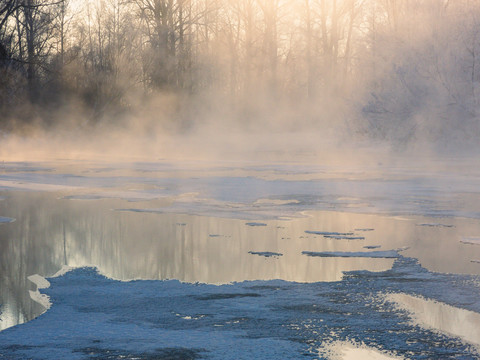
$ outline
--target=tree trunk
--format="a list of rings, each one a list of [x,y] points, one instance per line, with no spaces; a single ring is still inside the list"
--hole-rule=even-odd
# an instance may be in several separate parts
[[[27,0],[24,8],[24,12],[26,32],[27,54],[27,78],[29,99],[33,104],[37,99],[36,79],[35,38],[35,27],[34,10],[35,0]]]

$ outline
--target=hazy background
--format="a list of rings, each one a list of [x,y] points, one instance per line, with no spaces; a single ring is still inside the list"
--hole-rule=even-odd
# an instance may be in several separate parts
[[[156,159],[168,157],[223,156],[262,154],[266,158],[272,153],[293,158],[306,155],[331,154],[334,150],[368,148],[372,144],[394,152],[410,152],[426,154],[474,154],[479,146],[480,124],[478,115],[480,96],[480,1],[472,0],[75,0],[0,0],[0,160],[25,159],[53,154],[68,157],[84,154],[145,156]]]

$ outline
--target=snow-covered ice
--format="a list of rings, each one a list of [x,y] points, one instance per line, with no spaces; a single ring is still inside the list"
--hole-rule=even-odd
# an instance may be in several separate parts
[[[333,344],[351,342],[364,344],[364,348],[348,348],[348,353],[361,354],[367,351],[375,354],[394,357],[405,355],[410,359],[461,357],[472,358],[479,355],[476,349],[477,335],[474,331],[480,307],[477,288],[473,292],[471,284],[475,277],[431,273],[422,268],[413,260],[399,257],[392,269],[379,273],[357,271],[348,273],[343,281],[306,284],[276,280],[268,281],[250,281],[219,286],[203,284],[191,284],[174,281],[145,281],[122,282],[108,279],[91,268],[74,269],[62,276],[49,279],[51,286],[41,292],[50,297],[53,307],[33,321],[3,331],[0,337],[0,354],[7,359],[40,359],[63,358],[73,359],[106,358],[108,354],[141,359],[166,358],[167,351],[174,351],[179,358],[246,359],[256,358],[267,359],[287,358],[292,359],[317,358],[319,351]],[[476,314],[463,329],[455,314]],[[421,300],[428,294],[432,303],[441,305],[428,311],[419,310],[427,300]],[[449,323],[457,328],[445,328],[444,321],[437,325],[439,311],[444,320],[453,317]],[[422,317],[421,322],[404,321],[411,318],[413,313]],[[455,288],[460,291],[461,296],[444,291]],[[407,314],[403,304],[411,299]],[[192,357],[180,357],[182,353]],[[394,338],[389,334],[394,329]]]
[[[365,171],[365,167],[342,169],[316,165],[272,164],[199,164],[143,163],[107,164],[81,162],[73,163],[8,163],[0,177],[1,200],[0,235],[2,275],[0,279],[1,324],[0,357],[11,359],[114,359],[169,359],[173,358],[258,359],[362,359],[478,358],[477,319],[479,313],[480,249],[476,234],[480,234],[480,174],[439,169],[406,171],[400,165]]]
[[[480,314],[476,312],[467,310],[436,301],[406,294],[398,293],[386,295],[387,300],[394,303],[401,309],[406,310],[414,323],[418,324],[423,327],[439,331],[449,335],[458,337],[465,340],[466,342],[474,344],[480,349]]]

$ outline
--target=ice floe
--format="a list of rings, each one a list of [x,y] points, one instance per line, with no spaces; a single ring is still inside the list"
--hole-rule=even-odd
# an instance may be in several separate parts
[[[340,240],[365,240],[365,237],[361,236],[354,236],[336,235],[323,235],[324,238],[326,238]]]
[[[397,258],[400,256],[396,250],[389,250],[387,251],[380,251],[358,252],[338,252],[340,251],[332,252],[325,252],[303,251],[302,254],[313,257],[331,257],[354,258]]]
[[[480,237],[462,237],[460,241],[461,242],[465,244],[476,245],[480,245]]]
[[[447,224],[440,223],[420,223],[422,224],[417,224],[417,226],[428,227],[435,227],[452,228],[456,226]]]
[[[31,299],[41,305],[47,310],[51,307],[51,304],[49,296],[40,292],[41,289],[46,289],[50,287],[50,282],[43,277],[37,274],[27,276],[27,279],[36,285],[36,291],[29,290],[29,294]]]
[[[448,288],[457,287],[461,290],[450,298],[476,308],[470,300],[478,301],[478,293],[468,284],[476,278],[431,273],[423,269],[413,259],[397,258],[392,269],[378,273],[363,271],[350,271],[342,281],[317,283],[296,283],[277,280],[265,281],[250,281],[225,285],[188,284],[177,281],[141,281],[121,282],[106,278],[91,268],[74,269],[63,276],[48,279],[52,286],[41,291],[53,302],[51,308],[34,321],[2,331],[0,338],[0,357],[11,360],[79,359],[190,359],[203,358],[228,360],[325,358],[331,360],[369,359],[382,360],[404,358],[413,360],[447,358],[453,353],[460,358],[475,358],[479,356],[469,343],[474,343],[480,327],[474,320],[455,316],[443,316],[439,326],[427,317],[436,314],[435,304],[428,313],[414,301],[408,308],[396,305],[408,303],[404,298],[385,298],[385,289],[407,295],[406,299],[421,297],[416,292],[426,292],[441,298],[449,295]],[[420,327],[418,322],[404,320],[414,312],[427,316]],[[455,328],[469,323],[464,334]],[[454,309],[454,314],[469,313],[473,310],[458,311]],[[432,326],[424,326],[429,322],[433,322]]]
[[[308,230],[304,233],[315,235],[328,236],[351,236],[355,234],[352,232],[343,232],[345,233],[340,232],[336,232],[320,231],[312,231]]]
[[[37,289],[45,289],[49,287],[50,287],[50,282],[40,275],[36,274],[26,277],[26,278],[37,286]]]
[[[16,219],[8,217],[4,217],[0,216],[0,224],[3,223],[10,223],[15,221]]]
[[[249,251],[249,254],[261,256],[266,257],[278,257],[283,256],[283,254],[275,252],[268,252],[270,251],[261,252]]]
[[[297,200],[295,199],[285,199],[287,200],[279,199],[258,199],[252,204],[261,205],[278,205],[276,206],[287,205],[297,204],[301,203]]]
[[[267,224],[266,223],[256,222],[248,222],[246,223],[245,224],[245,225],[253,227],[260,227],[267,226]]]

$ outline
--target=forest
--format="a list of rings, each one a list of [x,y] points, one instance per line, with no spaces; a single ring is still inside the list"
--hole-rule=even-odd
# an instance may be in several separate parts
[[[84,0],[0,0],[0,129],[1,133],[20,132],[27,133],[38,126],[49,129],[65,126],[74,129],[90,129],[99,125],[150,124],[169,132],[183,132],[207,121],[245,130],[261,128],[269,131],[311,129],[385,141],[402,146],[420,138],[442,143],[476,144],[480,132],[479,112],[480,92],[480,1],[474,0]]]

